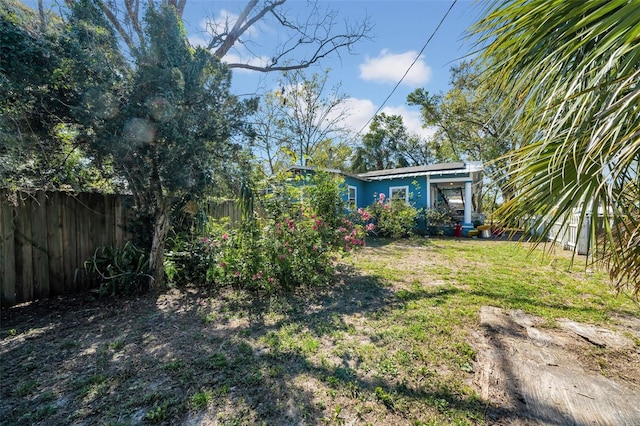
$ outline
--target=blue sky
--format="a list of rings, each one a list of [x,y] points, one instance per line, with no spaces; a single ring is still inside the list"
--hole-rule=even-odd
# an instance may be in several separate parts
[[[354,46],[351,53],[346,52],[326,58],[318,65],[307,70],[308,75],[330,69],[329,87],[340,84],[342,93],[348,97],[347,107],[349,112],[345,120],[346,127],[354,131],[361,130],[391,92],[420,51],[454,1],[452,0],[319,0],[319,10],[330,9],[337,13],[336,22],[356,22],[368,17],[373,26],[370,40],[364,40]],[[472,0],[458,0],[441,26],[403,82],[383,107],[382,112],[402,115],[406,126],[413,133],[428,135],[433,130],[423,129],[418,108],[406,105],[406,96],[417,88],[424,88],[432,93],[448,90],[451,67],[473,51],[473,45],[465,36],[465,32],[479,17],[482,5]],[[188,0],[183,17],[192,45],[204,45],[209,39],[206,32],[206,26],[228,21],[232,24],[249,0]],[[231,62],[253,62],[272,55],[272,42],[280,37],[278,24],[274,20],[264,19],[248,34],[252,54],[242,47],[233,50],[225,59]],[[234,69],[233,76],[233,89],[236,94],[260,94],[275,90],[277,75]],[[308,15],[309,7],[307,0],[288,0],[284,7],[292,17]],[[21,0],[27,5],[37,9],[37,0]],[[56,11],[55,5],[63,0],[44,0]],[[122,5],[121,0],[116,0],[116,4]]]
[[[371,33],[372,39],[363,41],[355,46],[352,53],[346,53],[323,60],[319,66],[310,68],[308,74],[330,68],[330,86],[340,82],[342,91],[347,96],[350,114],[346,121],[349,128],[359,131],[391,92],[452,4],[453,0],[417,0],[403,1],[381,0],[352,0],[348,1],[326,0],[319,2],[320,7],[334,9],[338,14],[338,21],[358,21],[368,16],[374,27]],[[407,128],[414,133],[429,134],[430,130],[421,128],[419,108],[406,105],[406,96],[416,88],[424,88],[433,93],[448,90],[451,66],[473,51],[472,43],[465,37],[465,32],[479,17],[482,5],[470,0],[458,0],[442,25],[402,83],[383,108],[382,112],[402,115]],[[246,0],[209,1],[201,0],[196,1],[190,0],[185,10],[184,19],[192,44],[203,44],[207,37],[204,31],[207,25],[227,19],[232,22],[246,4]],[[251,36],[256,42],[251,45],[253,56],[243,49],[235,49],[229,59],[235,61],[256,61],[260,55],[269,56],[267,38],[278,36],[276,23],[267,20],[262,22]],[[233,79],[235,93],[262,93],[275,89],[274,82],[275,76],[270,77],[260,73],[235,68]],[[304,14],[308,9],[307,1],[289,0],[285,5],[292,14]]]

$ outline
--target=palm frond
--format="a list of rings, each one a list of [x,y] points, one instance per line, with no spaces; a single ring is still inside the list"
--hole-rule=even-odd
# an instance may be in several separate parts
[[[606,264],[619,289],[629,285],[637,296],[640,286],[640,227],[638,164],[640,160],[640,8],[636,2],[625,0],[593,0],[582,2],[558,0],[499,0],[490,3],[483,18],[473,28],[483,49],[481,57],[497,99],[504,98],[503,93],[513,93],[502,105],[503,112],[511,117],[514,128],[523,138],[523,147],[508,156],[511,189],[518,196],[504,204],[501,212],[508,218],[537,215],[536,226],[563,220],[574,210],[580,211],[580,223],[589,223],[592,255]],[[603,215],[600,223],[597,211]]]

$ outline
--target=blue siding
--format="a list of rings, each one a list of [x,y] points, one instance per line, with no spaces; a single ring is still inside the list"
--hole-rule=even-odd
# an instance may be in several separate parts
[[[417,208],[426,207],[426,177],[410,177],[412,178],[391,179],[379,181],[365,182],[365,189],[364,206],[370,205],[376,200],[380,193],[384,193],[386,197],[388,197],[390,188],[400,186],[408,186],[409,196],[409,201]]]
[[[347,175],[342,175],[344,182],[344,189],[342,196],[345,203],[348,201],[348,186],[354,186],[357,190],[357,198],[356,203],[357,207],[367,207],[376,201],[380,193],[384,193],[386,197],[389,197],[389,192],[391,187],[398,187],[407,186],[409,193],[409,202],[419,209],[427,207],[427,181],[426,176],[384,179],[385,180],[368,181],[362,180],[356,177]],[[471,178],[468,173],[444,173],[440,174],[432,174],[430,180],[433,183],[446,181],[454,178],[458,181],[462,178]],[[301,173],[304,177],[314,174],[314,171],[308,170],[302,170]],[[305,183],[297,182],[298,185]]]

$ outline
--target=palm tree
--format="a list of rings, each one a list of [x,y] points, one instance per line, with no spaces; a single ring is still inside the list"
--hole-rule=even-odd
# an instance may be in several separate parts
[[[640,293],[640,6],[636,0],[600,0],[578,1],[554,0],[494,0],[487,7],[482,18],[470,31],[479,38],[480,60],[488,69],[486,77],[498,100],[503,93],[512,94],[500,107],[511,116],[513,129],[521,134],[523,145],[508,157],[511,187],[517,196],[503,205],[501,212],[509,219],[535,214],[538,219],[534,226],[566,219],[573,209],[580,209],[580,224],[589,223],[593,259],[605,263],[619,292],[629,287],[637,298]],[[598,228],[598,209],[603,215],[603,225]]]

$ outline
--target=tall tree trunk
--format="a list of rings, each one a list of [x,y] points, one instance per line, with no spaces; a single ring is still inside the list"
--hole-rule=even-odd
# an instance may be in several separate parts
[[[153,279],[151,283],[151,289],[156,290],[163,288],[164,284],[164,249],[166,238],[168,234],[170,225],[169,217],[170,213],[170,202],[166,200],[158,200],[158,209],[155,216],[154,231],[149,261],[149,265]]]

